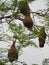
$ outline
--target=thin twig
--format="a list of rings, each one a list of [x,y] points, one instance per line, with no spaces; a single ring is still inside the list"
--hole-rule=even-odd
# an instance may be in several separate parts
[[[45,14],[37,12],[31,12],[29,13],[36,14],[43,17],[48,16],[47,13],[47,11]]]
[[[16,61],[24,65],[28,65],[23,61],[24,62],[19,61]]]

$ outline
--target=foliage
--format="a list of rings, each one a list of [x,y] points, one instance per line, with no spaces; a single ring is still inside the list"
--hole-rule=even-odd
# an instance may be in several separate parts
[[[49,58],[47,59],[45,58],[42,63],[42,65],[49,65]]]
[[[31,2],[36,0],[28,0],[28,2]]]
[[[17,41],[18,39],[20,43],[22,47],[23,47],[34,44],[35,47],[36,45],[34,42],[30,41],[29,37],[30,35],[28,33],[28,36],[25,32],[24,34],[25,28],[21,25],[22,24],[18,25],[14,23],[10,23],[9,26],[9,27],[12,31],[14,34],[13,38],[17,39]]]
[[[5,65],[5,63],[0,61],[0,65]]]
[[[39,65],[37,64],[31,64],[34,65]]]

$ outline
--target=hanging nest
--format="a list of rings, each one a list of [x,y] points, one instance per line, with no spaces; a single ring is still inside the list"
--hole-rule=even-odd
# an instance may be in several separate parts
[[[33,21],[31,17],[27,15],[27,17],[26,15],[23,21],[24,26],[28,28],[30,30],[32,30],[33,25]]]
[[[26,16],[27,15],[31,16],[30,15],[30,10],[29,6],[27,2],[27,0],[24,0],[19,2],[19,7],[18,7],[21,13]]]
[[[39,37],[38,36],[39,42],[39,47],[44,47],[46,37],[45,28],[43,26],[40,30]]]
[[[10,62],[14,62],[13,61],[18,59],[18,50],[15,46],[16,41],[13,41],[13,43],[8,52],[8,57]]]

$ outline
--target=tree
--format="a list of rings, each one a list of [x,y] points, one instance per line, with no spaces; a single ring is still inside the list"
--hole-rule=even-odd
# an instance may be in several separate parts
[[[9,41],[13,41],[13,39],[16,39],[16,42],[18,39],[18,42],[19,46],[17,46],[19,50],[23,47],[25,47],[29,45],[32,45],[30,46],[35,45],[33,46],[37,47],[36,43],[35,43],[32,41],[29,40],[32,39],[39,37],[40,34],[41,33],[40,30],[43,31],[40,29],[44,27],[46,32],[46,35],[49,39],[48,30],[49,32],[49,8],[46,8],[48,9],[41,11],[43,10],[41,10],[37,12],[35,12],[31,11],[28,4],[32,2],[32,1],[36,1],[34,0],[23,0],[20,2],[19,2],[16,0],[6,1],[8,0],[3,1],[1,0],[0,3],[0,29],[2,29],[0,33],[0,41],[8,42]],[[30,12],[33,16],[33,19],[35,19],[35,15],[36,16],[44,19],[43,20],[41,23],[45,25],[41,26],[43,25],[37,25],[33,22],[35,22],[35,20],[33,21],[30,15]],[[17,22],[17,19],[21,21],[23,21],[21,22],[25,25],[24,26],[20,24],[18,26]],[[8,30],[4,31],[5,27],[4,29],[4,23],[6,25],[5,28],[7,25],[7,29]],[[43,42],[43,39],[41,35],[40,38],[41,37],[40,41],[42,39]],[[12,35],[8,34],[8,32],[12,33]],[[30,32],[26,34],[25,32],[28,31]],[[45,44],[45,39],[46,37],[44,38],[44,42]],[[24,10],[25,8],[25,12]],[[31,20],[31,24],[30,22]],[[49,2],[48,3],[49,5]],[[44,12],[46,13],[43,13]]]

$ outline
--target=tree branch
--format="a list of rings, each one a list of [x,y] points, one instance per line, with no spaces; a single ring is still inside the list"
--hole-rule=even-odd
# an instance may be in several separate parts
[[[45,13],[45,14],[37,12],[31,12],[29,13],[36,14],[43,17],[48,16],[49,16],[48,13],[47,15],[48,9]]]

